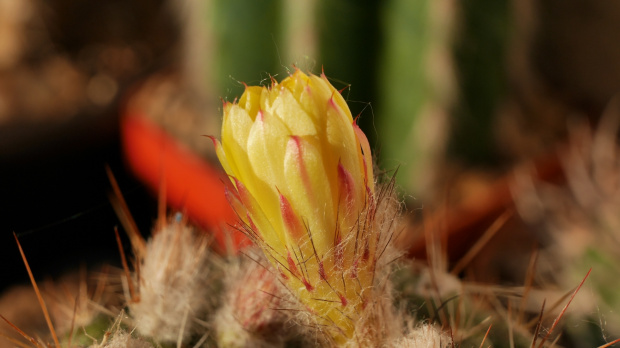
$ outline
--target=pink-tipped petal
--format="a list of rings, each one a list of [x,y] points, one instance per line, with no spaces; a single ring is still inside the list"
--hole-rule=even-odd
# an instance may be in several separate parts
[[[297,268],[297,266],[291,255],[290,251],[288,251],[287,254],[287,261],[289,269],[293,276],[298,277],[299,277],[299,272]]]
[[[335,207],[332,190],[337,188],[332,186],[321,155],[319,142],[313,138],[308,138],[297,136],[291,136],[288,141],[284,163],[284,172],[288,191],[286,195],[290,203],[301,220],[307,223],[307,227],[312,237],[314,246],[319,254],[323,255],[330,249],[333,238],[331,226],[335,225]]]
[[[340,293],[338,293],[338,295],[340,299],[342,307],[346,307],[348,303],[347,299]]]
[[[282,219],[289,236],[298,244],[304,236],[305,232],[303,227],[298,217],[295,213],[289,201],[284,195],[280,194],[280,207]]]
[[[340,162],[338,165],[338,180],[340,192],[340,202],[341,212],[344,214],[349,214],[354,205],[355,199],[355,184],[351,174],[347,171]]]
[[[310,283],[304,276],[302,279],[302,281],[307,291],[311,292],[315,289],[314,288]]]

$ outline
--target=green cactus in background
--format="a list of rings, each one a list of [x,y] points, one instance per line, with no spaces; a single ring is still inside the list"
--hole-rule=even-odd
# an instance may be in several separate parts
[[[216,72],[214,77],[219,95],[226,99],[241,95],[244,89],[242,82],[254,84],[264,79],[269,81],[269,76],[281,72],[278,44],[281,40],[280,21],[281,8],[280,1],[270,0],[247,1],[241,0],[214,0],[207,15],[207,19],[211,24],[214,40],[213,65],[211,69]]]
[[[379,76],[381,88],[379,96],[380,103],[378,125],[380,134],[390,135],[381,138],[381,160],[386,168],[394,168],[399,166],[398,181],[407,191],[423,195],[422,188],[427,187],[446,135],[447,112],[453,101],[453,77],[450,51],[452,26],[454,20],[455,4],[452,0],[439,1],[421,0],[413,1],[393,0],[388,2],[383,15],[385,39]]]
[[[459,99],[452,109],[453,130],[448,143],[448,151],[451,157],[459,159],[466,163],[477,165],[488,165],[497,161],[499,154],[495,144],[493,130],[498,108],[506,91],[507,54],[511,30],[511,2],[507,0],[479,0],[460,3],[460,18],[462,24],[454,46],[454,59],[457,66]]]

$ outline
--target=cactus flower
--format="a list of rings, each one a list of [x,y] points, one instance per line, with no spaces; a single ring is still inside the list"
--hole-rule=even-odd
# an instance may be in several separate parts
[[[227,194],[229,201],[242,221],[243,229],[260,246],[284,284],[288,287],[316,321],[338,344],[353,337],[355,325],[363,314],[371,295],[377,256],[379,234],[373,226],[375,201],[372,158],[368,140],[357,125],[343,97],[329,82],[325,76],[308,75],[297,69],[293,74],[279,83],[272,81],[271,87],[247,86],[241,98],[233,103],[225,102],[221,141],[214,140],[218,157],[234,186]]]

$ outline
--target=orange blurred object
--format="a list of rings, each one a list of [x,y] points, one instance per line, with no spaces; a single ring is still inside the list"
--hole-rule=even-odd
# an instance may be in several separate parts
[[[155,192],[159,192],[160,188],[165,188],[166,204],[185,213],[191,221],[213,234],[219,249],[223,252],[232,249],[236,251],[241,247],[250,243],[242,233],[230,227],[238,220],[225,197],[225,184],[228,180],[223,172],[217,169],[178,143],[158,126],[135,110],[128,110],[126,115],[121,119],[121,135],[126,159],[133,173]]]

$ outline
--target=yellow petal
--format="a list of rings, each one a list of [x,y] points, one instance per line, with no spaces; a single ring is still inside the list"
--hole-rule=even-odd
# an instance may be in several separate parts
[[[272,246],[272,247],[280,257],[284,261],[285,249],[285,236],[278,232],[277,226],[274,226],[263,210],[262,207],[241,181],[233,177],[232,179],[235,184],[237,191],[236,199],[240,201],[246,210],[244,212],[248,215],[240,217],[250,226],[257,229],[257,233],[264,242]]]
[[[312,97],[314,98],[314,102],[319,108],[319,112],[323,113],[326,110],[328,101],[329,101],[333,93],[329,85],[325,83],[326,82],[319,77],[311,74],[309,82],[309,86],[312,92]]]
[[[340,108],[347,117],[348,117],[349,121],[353,121],[352,115],[348,106],[346,102],[338,90],[335,89],[329,82],[327,78],[324,74],[321,74],[321,79],[330,90],[331,92],[330,96],[333,100]]]
[[[297,136],[291,136],[288,142],[284,163],[284,167],[289,200],[297,212],[307,224],[320,257],[333,247],[335,228],[335,209],[333,197],[324,165],[321,152],[314,142],[316,142],[315,138],[310,137],[306,138]]]
[[[268,111],[275,115],[277,115],[286,126],[291,134],[302,136],[307,135],[317,135],[317,130],[314,121],[311,117],[301,106],[290,91],[287,88],[281,87],[280,95]]]
[[[354,185],[359,191],[364,189],[363,175],[361,169],[358,155],[359,149],[359,145],[350,122],[346,116],[334,101],[331,98],[326,112],[327,124],[326,129],[327,141],[331,149],[327,151],[327,155],[331,155],[331,165],[333,165],[333,170],[337,169],[337,164],[341,163],[344,168],[350,173],[354,181]],[[361,191],[355,194],[361,194]]]
[[[279,197],[281,216],[283,221],[283,225],[286,232],[287,238],[290,239],[289,246],[294,247],[303,243],[303,240],[307,239],[307,234],[304,226],[301,219],[297,214],[295,210],[286,197],[280,193]]]
[[[298,97],[302,93],[303,89],[307,86],[309,81],[309,77],[299,69],[297,69],[293,74],[282,81],[280,85],[286,88],[292,92],[295,97]]]
[[[218,140],[212,136],[208,136],[212,141],[214,145],[217,157],[223,168],[225,172],[229,175],[233,175],[231,168],[226,155],[222,146],[219,140]]]
[[[374,193],[374,177],[372,163],[372,157],[369,143],[367,138],[361,129],[357,125],[354,121],[353,126],[357,139],[360,144],[363,154],[364,175],[366,183],[371,193]]]
[[[252,194],[260,199],[260,203],[267,216],[271,218],[278,217],[280,213],[278,199],[277,186],[284,184],[284,156],[289,133],[287,128],[279,118],[264,111],[259,111],[250,131],[247,144],[247,151],[251,167],[256,176],[256,181],[262,184],[254,187],[250,187]],[[275,228],[281,228],[281,225]]]
[[[324,129],[324,125],[325,121],[320,112],[319,106],[315,102],[313,95],[312,90],[307,83],[303,88],[303,89],[298,95],[298,101],[301,106],[310,116],[314,121],[315,125],[320,129]]]
[[[257,114],[260,108],[261,99],[263,93],[266,89],[265,87],[257,86],[247,86],[243,94],[238,103],[239,107],[245,109],[252,120],[255,120]]]
[[[224,106],[224,118],[222,128],[222,149],[226,154],[226,158],[229,166],[230,172],[227,171],[229,175],[233,175],[238,177],[243,181],[251,179],[242,173],[252,172],[251,170],[246,152],[247,142],[249,132],[253,123],[246,111],[236,105],[228,103]]]

